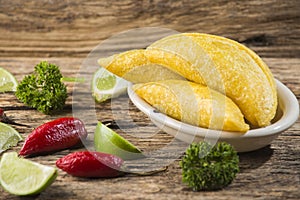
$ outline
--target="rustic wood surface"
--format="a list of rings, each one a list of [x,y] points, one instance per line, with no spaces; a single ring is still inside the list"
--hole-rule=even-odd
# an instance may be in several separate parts
[[[116,1],[72,0],[61,1],[55,0],[26,1],[20,0],[0,0],[0,66],[12,72],[19,81],[26,75],[33,71],[33,66],[44,59],[59,65],[64,76],[76,76],[91,51],[102,41],[120,32],[139,27],[164,27],[181,32],[203,32],[225,36],[243,43],[258,53],[269,66],[275,77],[291,89],[300,101],[300,15],[299,10],[300,4],[299,0],[231,1],[219,0],[215,1],[177,0],[143,0],[139,1],[131,0]],[[49,188],[33,199],[300,199],[300,121],[298,120],[291,128],[284,132],[268,146],[262,149],[252,152],[240,154],[240,165],[241,171],[232,184],[223,190],[211,192],[194,192],[187,188],[181,181],[181,171],[178,158],[171,162],[166,171],[149,176],[141,176],[127,175],[122,177],[110,179],[88,179],[72,177],[60,170],[56,181]],[[130,134],[125,134],[120,129],[115,130],[145,151],[153,151],[162,147],[174,140],[170,135],[157,130],[144,115],[130,103],[126,95],[113,102],[120,113],[129,111],[129,115],[138,127],[131,126],[125,119],[119,119],[121,124]],[[0,93],[0,107],[4,109],[9,117],[19,123],[30,125],[32,128],[14,126],[24,137],[30,133],[33,128],[57,117],[72,115],[72,103],[78,99],[74,99],[73,84],[68,83],[69,98],[63,112],[51,116],[45,115],[25,106],[16,99],[13,93]],[[111,101],[100,104],[92,104],[86,107],[85,114],[96,114],[96,120],[111,121],[115,116],[111,109]],[[108,51],[119,51],[132,47],[132,42],[143,47],[148,43],[140,38],[126,38],[107,46]],[[35,157],[30,159],[46,165],[54,166],[57,159],[69,153],[80,149],[60,151],[52,155]],[[21,199],[9,194],[0,188],[0,199]],[[95,124],[92,122],[87,124],[88,131],[92,131]],[[19,151],[23,143],[21,143],[12,150]],[[86,96],[90,98],[90,92],[84,91]],[[176,141],[179,147],[185,146],[181,143]],[[160,37],[164,33],[157,33],[156,37]]]

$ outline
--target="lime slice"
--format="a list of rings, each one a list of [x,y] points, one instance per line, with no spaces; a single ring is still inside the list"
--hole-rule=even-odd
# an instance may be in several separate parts
[[[16,90],[18,83],[14,76],[11,73],[4,69],[0,67],[0,92],[16,91]]]
[[[100,122],[98,122],[95,132],[94,136],[94,140],[95,150],[101,152],[112,154],[118,156],[124,160],[130,160],[134,159],[143,158],[144,156],[140,150],[127,140],[109,128],[104,125]]]
[[[19,158],[16,152],[11,152],[3,154],[0,164],[0,179],[2,187],[10,193],[13,194],[23,196],[28,195],[32,195],[40,193],[42,191],[54,181],[57,175],[57,171],[56,168],[39,164],[28,160],[23,158]]]
[[[15,129],[8,125],[0,122],[0,154],[4,151],[10,148],[11,147],[16,146],[18,142],[22,140],[22,138],[18,132]]]
[[[113,74],[105,69],[101,67],[96,72],[93,77],[92,84],[92,94],[93,96],[97,102],[102,102],[112,98],[117,97],[126,92],[127,91],[127,87],[129,82]]]

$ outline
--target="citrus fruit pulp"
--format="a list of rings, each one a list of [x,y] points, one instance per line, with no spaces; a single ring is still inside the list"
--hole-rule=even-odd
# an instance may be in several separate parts
[[[14,76],[9,72],[3,68],[0,67],[0,92],[16,91],[16,89],[18,84]]]
[[[1,159],[0,164],[0,181],[3,188],[12,194],[23,196],[28,195],[33,195],[37,194],[41,192],[49,186],[55,179],[57,175],[57,171],[56,168],[39,164],[23,158],[19,158],[16,152],[10,152],[8,153],[4,153]]]
[[[128,84],[128,82],[118,77],[105,69],[101,67],[95,73],[93,77],[92,84],[92,94],[96,101],[98,102],[102,102],[107,100],[111,98],[117,97],[126,92]]]
[[[0,154],[4,151],[10,148],[11,147],[16,146],[18,142],[22,140],[22,138],[21,136],[15,129],[8,125],[0,122]]]
[[[100,122],[98,122],[95,132],[94,136],[94,140],[95,150],[101,152],[112,154],[118,156],[124,160],[130,160],[144,157],[144,156],[140,150],[127,140],[115,132],[111,129],[107,127]]]

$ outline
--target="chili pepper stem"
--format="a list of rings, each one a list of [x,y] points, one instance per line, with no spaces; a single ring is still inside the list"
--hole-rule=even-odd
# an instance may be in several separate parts
[[[121,168],[123,172],[124,171],[128,174],[136,175],[141,176],[148,176],[162,172],[167,170],[168,167],[167,166],[157,169],[149,171],[133,171],[129,170],[126,166],[123,165]]]
[[[8,124],[27,127],[29,128],[33,128],[31,126],[19,123],[17,123],[8,117],[6,115],[4,112],[4,110],[0,108],[0,122],[2,122]]]

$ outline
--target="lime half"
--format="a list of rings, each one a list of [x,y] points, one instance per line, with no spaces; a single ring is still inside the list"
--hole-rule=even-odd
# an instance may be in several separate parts
[[[10,148],[11,147],[16,146],[18,142],[22,140],[22,138],[18,132],[15,129],[8,125],[0,122],[0,154],[4,151]]]
[[[16,152],[10,152],[8,153],[4,153],[0,162],[0,179],[2,187],[10,193],[13,194],[22,196],[38,194],[49,186],[55,179],[57,175],[57,171],[56,168],[39,164],[23,158],[19,158]]]
[[[129,160],[141,158],[145,157],[140,150],[127,140],[109,128],[104,125],[100,122],[98,122],[95,132],[94,136],[94,140],[95,150],[101,152],[112,154],[118,156],[124,160]]]
[[[17,85],[18,85],[17,81],[13,75],[11,73],[4,69],[0,67],[0,92],[16,91]]]
[[[129,82],[113,74],[105,69],[101,67],[96,71],[96,72],[93,77],[92,84],[92,94],[96,101],[98,102],[102,102],[112,98],[117,97],[126,92],[127,88]]]

